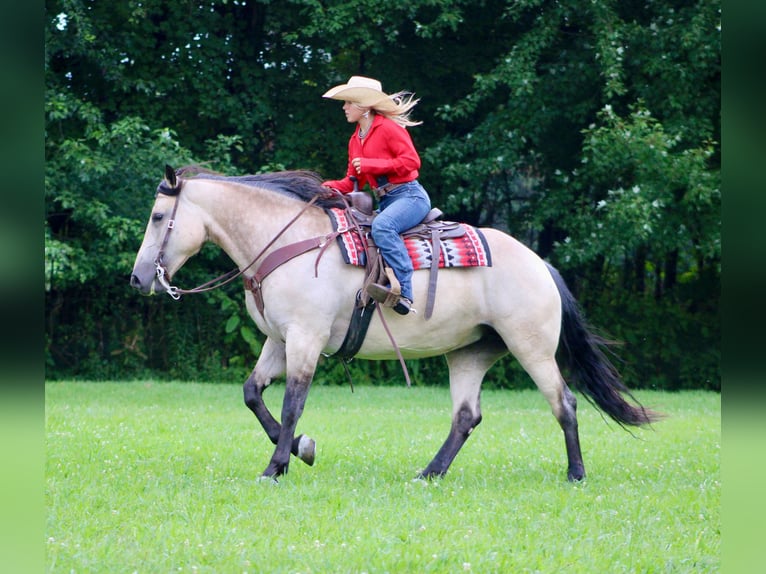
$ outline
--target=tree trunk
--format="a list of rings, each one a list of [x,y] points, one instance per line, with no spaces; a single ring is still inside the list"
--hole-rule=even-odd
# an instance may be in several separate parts
[[[634,292],[640,294],[644,294],[646,288],[645,277],[647,253],[647,249],[645,245],[643,245],[638,248],[635,256],[633,268],[634,282]]]

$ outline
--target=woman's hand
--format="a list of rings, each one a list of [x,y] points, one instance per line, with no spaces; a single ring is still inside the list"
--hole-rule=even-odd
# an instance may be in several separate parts
[[[361,166],[362,158],[358,157],[351,159],[351,163],[355,170],[357,174],[361,174]]]
[[[334,188],[327,186],[323,186],[324,189],[318,192],[317,195],[319,200],[327,200],[339,197],[342,195],[342,192]]]

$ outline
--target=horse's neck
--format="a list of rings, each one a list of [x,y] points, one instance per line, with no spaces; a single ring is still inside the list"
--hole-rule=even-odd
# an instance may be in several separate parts
[[[282,245],[328,232],[330,227],[329,219],[313,208],[306,209],[291,226],[290,222],[306,205],[274,192],[245,186],[208,182],[209,189],[199,190],[191,198],[207,215],[206,227],[209,240],[221,247],[240,268],[250,264],[254,258],[266,249],[270,250]],[[273,245],[268,245],[276,238]]]

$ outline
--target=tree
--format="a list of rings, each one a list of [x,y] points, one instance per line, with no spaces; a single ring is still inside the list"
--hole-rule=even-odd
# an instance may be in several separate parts
[[[529,209],[520,214],[505,213],[511,228],[540,225],[539,216],[529,219],[522,217],[555,204],[563,196],[562,211],[571,199],[568,180],[552,177],[557,171],[567,173],[581,166],[584,130],[595,122],[599,111],[609,106],[620,116],[640,102],[673,138],[679,137],[679,149],[713,146],[709,169],[718,169],[720,86],[720,4],[708,1],[677,3],[667,2],[547,2],[535,1],[509,3],[500,17],[508,22],[509,37],[500,39],[497,44],[511,46],[495,56],[493,69],[476,74],[473,88],[455,105],[442,106],[441,111],[449,122],[472,117],[474,128],[448,136],[428,152],[432,161],[445,169],[444,187],[453,190],[449,203],[469,213],[478,213],[485,201],[492,202],[497,181],[507,181],[505,195],[516,196],[520,182],[537,183]],[[545,256],[551,253],[554,239],[564,239],[553,221],[543,222],[538,247]],[[522,189],[523,200],[531,193]]]
[[[415,115],[425,123],[411,132],[424,162],[421,177],[434,202],[454,219],[507,229],[561,268],[588,312],[631,344],[631,363],[658,365],[656,373],[637,371],[632,376],[654,385],[680,374],[685,382],[695,378],[694,366],[668,367],[693,339],[695,353],[712,357],[704,367],[708,387],[717,385],[717,294],[720,282],[720,4],[709,0],[601,2],[546,0],[423,0],[387,5],[365,0],[234,1],[124,0],[108,3],[89,0],[46,0],[46,280],[50,374],[148,370],[174,376],[236,365],[244,369],[257,345],[234,290],[177,305],[137,302],[125,283],[145,221],[144,215],[165,163],[202,162],[230,174],[287,168],[309,168],[333,178],[345,169],[348,130],[337,105],[320,99],[324,90],[354,74],[377,76],[386,90],[410,89],[421,99]],[[190,282],[219,274],[230,263],[210,249],[184,270]],[[499,386],[515,371],[505,363],[494,371]],[[94,327],[80,344],[71,336],[82,323]],[[173,336],[157,323],[172,317]],[[420,369],[432,379],[439,368],[429,364]],[[676,328],[663,330],[670,315]],[[226,339],[224,352],[214,342]]]

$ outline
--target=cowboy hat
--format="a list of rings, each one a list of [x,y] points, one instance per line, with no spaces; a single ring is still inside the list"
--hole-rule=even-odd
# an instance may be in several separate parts
[[[373,108],[382,111],[392,111],[396,110],[396,104],[390,95],[383,92],[380,81],[370,78],[359,76],[352,76],[347,83],[336,86],[327,91],[322,97],[339,100],[352,102],[362,107]]]

